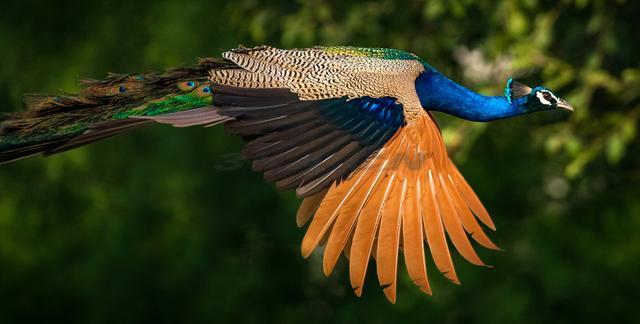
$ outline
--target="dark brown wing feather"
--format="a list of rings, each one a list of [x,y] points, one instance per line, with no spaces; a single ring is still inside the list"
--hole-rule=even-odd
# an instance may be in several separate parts
[[[299,197],[309,197],[325,190],[334,182],[344,179],[390,139],[397,129],[397,125],[383,123],[346,98],[339,98],[320,100],[299,100],[297,95],[286,89],[268,88],[252,89],[213,85],[213,104],[219,108],[219,114],[234,119],[225,123],[225,131],[240,136],[250,141],[244,150],[245,157],[253,160],[252,167],[259,172],[263,172],[267,181],[276,182],[277,188],[281,190],[295,189]]]

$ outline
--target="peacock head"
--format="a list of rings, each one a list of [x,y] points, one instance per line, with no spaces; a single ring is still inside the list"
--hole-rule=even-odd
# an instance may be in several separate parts
[[[532,88],[510,78],[507,82],[505,90],[505,96],[510,103],[514,104],[528,113],[532,112],[556,109],[561,109],[571,111],[575,109],[565,100],[557,96],[550,90],[542,86],[537,86]]]

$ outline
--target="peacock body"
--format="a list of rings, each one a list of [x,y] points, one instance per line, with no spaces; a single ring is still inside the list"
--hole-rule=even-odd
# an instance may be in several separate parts
[[[361,295],[366,272],[371,255],[375,259],[378,279],[388,299],[395,303],[398,258],[403,255],[409,276],[420,289],[431,294],[424,255],[430,253],[438,270],[452,282],[460,283],[451,258],[447,237],[458,252],[473,264],[484,265],[472,247],[469,236],[485,248],[499,249],[485,234],[481,224],[496,230],[488,212],[447,155],[439,130],[430,110],[442,111],[468,120],[487,121],[551,109],[573,109],[566,102],[544,87],[531,88],[509,79],[503,96],[491,97],[478,94],[451,81],[423,60],[413,54],[393,49],[342,47],[323,47],[284,50],[266,46],[239,48],[224,53],[222,58],[201,59],[193,68],[178,68],[162,73],[110,75],[104,80],[88,80],[79,94],[54,96],[32,95],[25,98],[26,112],[0,116],[0,164],[37,154],[54,154],[123,132],[159,123],[182,127],[201,125],[207,127],[223,123],[227,131],[248,140],[243,156],[253,161],[251,166],[281,190],[294,190],[303,200],[296,217],[299,227],[311,220],[302,243],[302,255],[307,258],[319,245],[324,246],[323,270],[329,276],[342,253],[348,256],[351,285],[357,295]]]

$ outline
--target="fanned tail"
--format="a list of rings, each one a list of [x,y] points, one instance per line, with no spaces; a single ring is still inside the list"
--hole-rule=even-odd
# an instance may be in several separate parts
[[[232,68],[236,65],[226,59],[200,59],[197,66],[190,68],[176,68],[163,73],[131,74],[126,75],[110,74],[103,80],[83,80],[83,89],[77,94],[66,94],[54,96],[44,95],[26,95],[24,102],[26,110],[18,113],[0,114],[0,165],[40,153],[47,155],[64,151],[124,132],[140,128],[156,122],[167,123],[180,127],[202,124],[210,125],[230,119],[219,115],[211,105],[212,99],[208,77],[211,70]]]

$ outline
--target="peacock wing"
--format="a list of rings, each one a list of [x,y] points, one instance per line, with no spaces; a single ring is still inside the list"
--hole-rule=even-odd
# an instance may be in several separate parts
[[[409,276],[424,292],[431,293],[424,259],[430,254],[439,271],[452,282],[460,283],[451,258],[447,237],[462,256],[473,264],[484,265],[471,244],[469,236],[485,247],[497,249],[484,232],[477,219],[493,229],[489,216],[477,197],[448,157],[438,128],[431,116],[424,111],[410,119],[406,118],[403,107],[395,98],[387,97],[380,98],[362,97],[350,99],[346,97],[315,100],[301,100],[289,91],[273,88],[258,89],[213,85],[213,102],[221,115],[234,118],[226,123],[226,130],[250,141],[244,149],[245,156],[253,161],[252,166],[282,190],[292,189],[304,199],[297,216],[297,223],[301,226],[312,219],[302,243],[302,255],[307,258],[319,245],[324,245],[323,266],[325,274],[329,275],[343,252],[349,256],[351,284],[356,294],[361,295],[370,256],[376,256],[378,279],[388,299],[395,303],[398,259],[402,251]]]
[[[331,272],[339,254],[348,243],[351,284],[356,294],[361,295],[370,255],[375,256],[379,282],[389,300],[394,303],[396,299],[397,271],[399,252],[402,251],[409,277],[421,290],[431,294],[424,257],[430,254],[438,270],[452,282],[460,283],[452,262],[447,236],[455,248],[462,256],[473,264],[484,265],[472,247],[469,236],[486,248],[499,249],[488,239],[477,219],[489,224],[488,215],[473,192],[448,157],[435,121],[425,112],[411,122],[400,127],[389,140],[364,163],[345,179],[332,184],[323,195],[303,241],[302,252],[306,258],[321,242],[326,241],[324,256],[324,269],[327,274]]]

